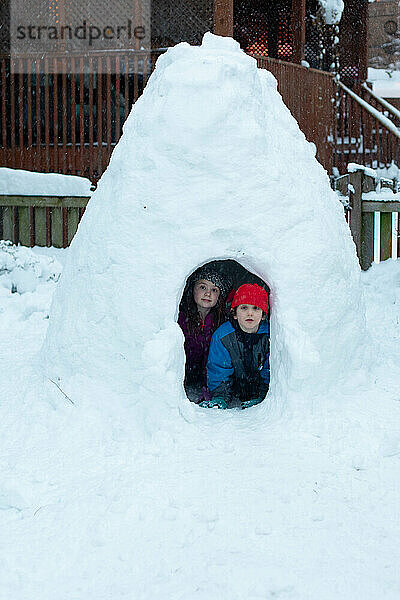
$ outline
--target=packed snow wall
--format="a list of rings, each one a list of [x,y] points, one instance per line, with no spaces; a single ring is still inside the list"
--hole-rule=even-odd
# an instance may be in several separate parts
[[[305,138],[279,95],[275,78],[266,70],[257,70],[256,61],[241,51],[234,40],[206,34],[200,48],[181,43],[161,56],[141,98],[135,104],[125,124],[123,135],[91,200],[69,251],[69,258],[54,298],[44,352],[47,375],[62,383],[78,373],[123,390],[134,390],[139,399],[166,402],[171,406],[186,402],[182,386],[184,363],[183,338],[176,321],[179,301],[187,276],[200,265],[214,259],[234,259],[267,282],[271,290],[271,388],[267,398],[284,399],[290,390],[319,392],[328,388],[357,367],[364,341],[364,307],[359,281],[360,274],[355,248],[339,201],[330,187],[327,174],[315,158],[315,148]]]

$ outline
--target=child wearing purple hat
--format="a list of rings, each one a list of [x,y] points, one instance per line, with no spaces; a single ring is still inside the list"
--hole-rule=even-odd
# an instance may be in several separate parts
[[[225,305],[224,301],[228,291],[228,283],[215,268],[206,265],[196,270],[189,278],[181,301],[178,322],[185,336],[184,350],[186,355],[185,372],[185,389],[189,399],[197,403],[210,398],[207,386],[206,368],[211,337],[214,332],[224,320],[224,311]]]

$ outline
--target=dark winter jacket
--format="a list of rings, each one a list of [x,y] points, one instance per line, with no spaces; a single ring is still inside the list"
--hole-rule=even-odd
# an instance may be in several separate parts
[[[237,397],[242,401],[258,398],[264,398],[267,392],[270,378],[269,363],[269,325],[267,321],[261,321],[259,329],[256,333],[247,333],[241,330],[235,319],[221,325],[212,336],[207,365],[207,377],[208,387],[213,397],[222,397],[228,402]]]
[[[186,356],[185,371],[185,384],[189,386],[206,386],[206,368],[210,343],[212,335],[215,330],[215,315],[212,311],[206,316],[203,326],[199,325],[192,330],[189,328],[186,316],[184,312],[180,311],[178,319],[178,323],[183,331],[185,338],[184,347]]]

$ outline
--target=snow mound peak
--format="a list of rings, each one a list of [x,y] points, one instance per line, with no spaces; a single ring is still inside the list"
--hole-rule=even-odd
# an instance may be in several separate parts
[[[181,43],[161,56],[141,98],[136,102],[124,126],[124,133],[93,196],[70,250],[67,264],[55,295],[44,350],[48,373],[65,382],[77,373],[99,378],[118,389],[133,390],[138,400],[146,405],[187,406],[187,410],[200,411],[186,401],[182,386],[184,359],[182,335],[176,322],[178,305],[187,276],[200,265],[214,259],[234,259],[267,282],[271,289],[271,387],[267,400],[254,411],[284,402],[290,390],[301,390],[305,394],[327,389],[357,366],[364,340],[364,310],[356,252],[339,201],[330,187],[327,174],[315,159],[315,147],[308,143],[278,93],[275,79],[268,71],[257,69],[256,61],[241,51],[236,41],[206,34],[200,48]]]

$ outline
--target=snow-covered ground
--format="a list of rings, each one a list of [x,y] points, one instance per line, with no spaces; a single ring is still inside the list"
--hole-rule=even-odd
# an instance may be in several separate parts
[[[399,350],[400,261],[373,266],[366,274],[360,274],[355,248],[339,201],[314,153],[279,96],[275,79],[231,40],[206,34],[201,48],[181,44],[164,54],[124,125],[124,133],[92,197],[70,248],[53,258],[50,250],[2,248],[0,291],[1,376],[0,381],[0,600],[206,600],[223,599],[370,600],[399,598],[400,385]],[[183,392],[184,355],[182,334],[175,320],[186,277],[199,265],[216,258],[236,260],[269,283],[271,291],[271,384],[266,400],[249,410],[206,410],[188,402]]]
[[[297,599],[397,599],[400,593],[399,561],[400,411],[399,351],[400,345],[400,261],[386,261],[361,274],[367,309],[367,325],[376,351],[373,386],[368,385],[366,371],[345,388],[313,398],[314,410],[303,410],[300,396],[298,418],[275,417],[267,427],[258,419],[256,411],[211,411],[210,419],[188,422],[177,412],[175,432],[151,429],[151,423],[137,423],[131,398],[111,397],[103,390],[101,380],[95,381],[78,396],[68,399],[49,382],[42,381],[32,367],[47,328],[50,303],[57,281],[49,274],[59,272],[68,250],[10,248],[0,251],[1,420],[0,485],[0,600],[36,600],[183,599],[187,600],[292,598]],[[11,293],[11,282],[18,280],[20,270],[31,271],[31,291]]]
[[[368,81],[373,83],[373,91],[380,96],[384,98],[396,98],[400,97],[400,71],[385,69],[368,68]]]

